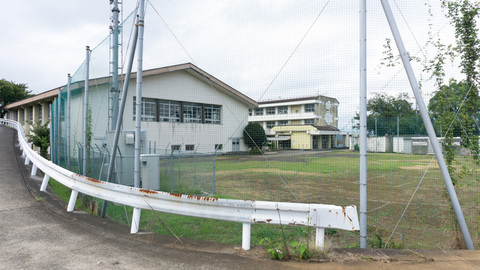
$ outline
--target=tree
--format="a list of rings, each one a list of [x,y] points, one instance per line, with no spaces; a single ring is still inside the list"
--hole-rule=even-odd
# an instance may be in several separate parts
[[[457,87],[457,92],[462,98],[462,103],[457,103],[456,107],[462,104],[458,109],[456,113],[458,119],[461,123],[461,134],[463,146],[468,148],[472,151],[474,159],[478,161],[479,157],[479,140],[475,118],[480,106],[480,99],[478,91],[478,81],[480,53],[480,40],[478,37],[477,18],[480,14],[480,5],[477,1],[461,0],[453,0],[449,1],[443,0],[442,5],[447,8],[447,17],[451,19],[451,23],[455,28],[455,34],[457,45],[453,48],[459,55],[461,60],[460,67],[462,68],[461,72],[467,76],[463,82],[463,87]]]
[[[411,102],[408,101],[408,96],[406,93],[402,93],[395,97],[389,95],[384,93],[376,93],[374,97],[368,100],[367,105],[367,110],[368,114],[367,119],[367,129],[369,134],[380,136],[383,136],[387,134],[397,134],[397,124],[402,134],[415,134],[424,133],[421,119],[419,119],[418,115]],[[358,115],[354,118],[359,119]]]
[[[258,123],[250,122],[245,128],[243,132],[243,135],[244,141],[250,148],[255,149],[261,149],[261,147],[266,141],[266,135],[264,130],[262,126]]]
[[[438,127],[437,135],[442,137],[446,136],[447,132],[451,133],[453,137],[458,137],[462,136],[463,128],[458,119],[454,121],[456,114],[462,112],[462,104],[466,98],[461,95],[467,92],[469,87],[467,82],[463,81],[458,82],[451,78],[449,85],[442,85],[439,90],[436,91],[434,95],[430,100],[428,107],[430,116],[434,125]],[[479,119],[478,113],[472,112],[471,118],[478,123]],[[478,130],[476,128],[473,133],[478,134]]]
[[[0,79],[0,108],[11,103],[24,99],[31,96],[31,92],[25,84],[17,84],[13,82],[10,82],[4,79]],[[3,118],[5,112],[2,108],[0,111],[0,118]]]
[[[31,138],[32,142],[35,146],[40,147],[40,155],[45,158],[47,158],[47,152],[48,148],[50,145],[50,131],[48,126],[48,122],[42,125],[40,121],[38,121],[33,124],[33,128],[31,131],[34,135],[31,136]]]

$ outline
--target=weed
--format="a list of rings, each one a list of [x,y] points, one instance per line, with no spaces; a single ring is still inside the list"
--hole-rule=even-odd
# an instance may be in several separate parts
[[[285,258],[286,258],[287,252],[282,248],[281,241],[277,240],[273,240],[267,237],[260,240],[259,244],[262,245],[266,244],[266,250],[270,258],[274,260],[281,260]]]
[[[294,241],[289,244],[292,248],[292,253],[293,253],[297,252],[300,260],[303,259],[307,259],[311,257],[311,254],[308,247],[306,243],[297,241]]]

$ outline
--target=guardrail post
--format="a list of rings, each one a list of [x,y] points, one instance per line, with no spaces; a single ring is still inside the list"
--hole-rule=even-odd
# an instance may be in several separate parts
[[[46,188],[48,184],[50,178],[48,174],[45,174],[40,188],[40,191],[44,191],[42,192],[46,191]]]
[[[24,165],[29,165],[29,161],[30,161],[28,156],[25,156],[25,161]]]
[[[34,163],[32,166],[31,176],[35,176],[37,172],[37,167]]]
[[[324,249],[325,230],[324,228],[316,228],[315,246],[317,248]]]
[[[72,212],[74,209],[76,201],[78,195],[78,191],[72,189],[71,195],[69,201],[67,208],[67,212]]]
[[[251,223],[243,223],[242,238],[242,249],[245,250],[250,250],[251,231]]]
[[[139,225],[140,219],[141,209],[139,208],[134,208],[133,210],[132,219],[131,230],[131,234],[135,234],[138,233],[139,229]]]

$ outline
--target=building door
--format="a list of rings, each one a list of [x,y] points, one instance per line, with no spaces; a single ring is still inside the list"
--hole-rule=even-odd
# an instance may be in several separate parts
[[[232,139],[232,151],[235,152],[240,151],[240,139]]]

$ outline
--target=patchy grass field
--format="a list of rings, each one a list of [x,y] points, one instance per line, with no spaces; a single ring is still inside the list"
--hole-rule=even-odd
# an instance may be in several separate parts
[[[444,185],[436,160],[431,156],[384,153],[368,153],[368,242],[371,247],[383,247],[390,238],[389,247],[396,248],[461,248],[461,242]],[[359,164],[358,153],[347,151],[314,152],[310,151],[283,151],[262,156],[238,155],[217,156],[215,166],[216,196],[225,198],[331,204],[344,206],[349,205],[358,205],[359,197]],[[166,234],[174,234],[178,236],[225,243],[241,244],[241,224],[229,222],[187,217],[142,210],[141,229]],[[477,248],[480,246],[480,199],[479,169],[468,157],[458,157],[454,175],[458,180],[456,188],[472,237]],[[197,173],[175,173],[174,185],[180,187],[182,192],[198,193],[203,189],[197,185],[203,184],[212,191],[213,163],[208,160],[195,165],[201,166]],[[252,229],[252,244],[258,244],[259,240],[266,237],[279,238],[313,240],[313,230],[307,228],[253,224]],[[358,246],[358,232],[347,232],[338,230],[328,230],[328,245],[338,248]],[[118,222],[127,224],[131,214],[131,208],[118,205],[109,207],[107,215]],[[169,191],[171,178],[167,176],[161,185],[164,190]],[[191,171],[192,163],[185,162],[180,165],[186,171]],[[196,184],[191,180],[196,177]]]

